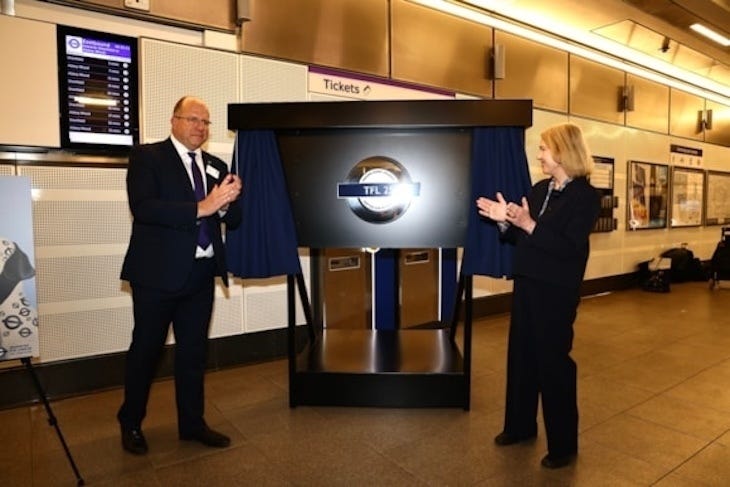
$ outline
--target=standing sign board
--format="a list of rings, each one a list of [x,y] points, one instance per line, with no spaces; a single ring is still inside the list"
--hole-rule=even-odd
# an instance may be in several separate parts
[[[0,178],[0,361],[39,356],[38,324],[34,255],[31,194],[31,180],[26,177],[6,176]]]
[[[292,237],[269,240],[278,244],[291,239],[287,248],[276,249],[265,240],[257,247],[241,248],[244,258],[264,254],[256,263],[269,260],[276,263],[302,246],[312,249],[343,248],[415,249],[465,247],[470,213],[475,212],[472,192],[473,145],[475,129],[491,127],[502,153],[524,150],[524,128],[532,123],[532,100],[380,100],[371,101],[239,104],[228,105],[228,129],[240,131],[238,136],[253,156],[241,158],[249,169],[256,162],[262,170],[250,175],[262,178],[260,187],[282,188],[281,194],[261,194],[263,199],[275,195],[271,201],[245,200],[244,221],[258,224],[246,237],[274,234],[284,220],[281,211],[265,211],[285,203]],[[302,272],[287,272],[288,342],[290,406],[315,405],[398,407],[470,407],[472,274],[461,272],[454,307],[463,303],[463,313],[454,313],[450,323],[429,324],[427,329],[380,329],[330,329],[323,326],[322,296],[314,296],[314,311],[310,305]],[[298,290],[307,319],[308,342],[298,347],[294,292]],[[484,166],[500,155],[495,147],[476,162]],[[263,178],[266,168],[284,169],[274,176]],[[463,315],[464,328],[457,345],[457,324]]]

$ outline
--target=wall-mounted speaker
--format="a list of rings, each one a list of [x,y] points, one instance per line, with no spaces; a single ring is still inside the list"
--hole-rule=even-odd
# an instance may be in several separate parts
[[[699,110],[697,118],[697,133],[712,129],[713,125],[713,119],[712,109],[706,110]]]
[[[707,130],[711,130],[713,127],[713,111],[714,110],[710,109],[705,110],[704,124],[704,128]]]
[[[634,111],[635,107],[634,85],[626,85],[621,88],[621,111]]]
[[[245,22],[251,20],[250,0],[237,0],[236,5],[237,9],[236,13],[237,25],[241,25]]]
[[[505,79],[505,46],[502,44],[495,44],[493,48],[493,79]]]

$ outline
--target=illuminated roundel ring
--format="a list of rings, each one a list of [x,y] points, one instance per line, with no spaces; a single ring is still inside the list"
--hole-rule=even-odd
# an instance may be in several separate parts
[[[420,190],[420,183],[413,183],[406,169],[396,160],[381,156],[374,156],[362,160],[355,165],[348,175],[346,181],[338,184],[338,198],[347,200],[348,206],[359,218],[372,223],[386,223],[394,221],[406,212],[414,197],[418,197]]]

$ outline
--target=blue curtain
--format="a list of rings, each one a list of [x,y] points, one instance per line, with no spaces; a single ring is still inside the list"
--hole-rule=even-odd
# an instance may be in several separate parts
[[[242,196],[237,203],[242,207],[242,222],[238,229],[228,231],[226,241],[228,266],[230,272],[239,277],[248,278],[261,278],[282,275],[296,274],[301,272],[294,221],[292,216],[289,198],[274,131],[238,131],[232,171],[239,174],[243,182]]]
[[[463,272],[468,275],[484,275],[494,277],[512,277],[513,245],[500,241],[498,228],[495,223],[479,216],[475,202],[479,196],[485,196],[495,200],[497,191],[501,191],[506,200],[518,202],[527,194],[531,186],[524,144],[524,127],[486,127],[473,129],[472,144],[472,196],[464,255]]]

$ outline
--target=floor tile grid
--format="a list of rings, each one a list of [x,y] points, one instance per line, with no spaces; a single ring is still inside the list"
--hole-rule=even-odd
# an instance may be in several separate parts
[[[730,301],[730,291],[709,291],[705,283],[674,284],[670,294],[652,294],[633,289],[583,300],[577,321],[574,354],[579,367],[580,455],[574,466],[552,472],[538,466],[545,449],[542,425],[536,442],[499,449],[491,440],[500,429],[504,410],[504,367],[508,314],[481,320],[474,324],[472,395],[472,410],[288,407],[286,362],[281,360],[220,371],[207,375],[207,422],[233,437],[233,446],[220,451],[177,440],[171,380],[155,383],[144,427],[151,449],[145,458],[122,453],[114,414],[121,398],[121,390],[112,390],[52,403],[61,428],[87,485],[496,485],[638,485],[730,485]],[[73,474],[42,405],[0,411],[0,484],[12,486],[76,485]]]

